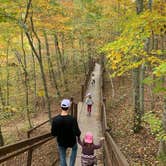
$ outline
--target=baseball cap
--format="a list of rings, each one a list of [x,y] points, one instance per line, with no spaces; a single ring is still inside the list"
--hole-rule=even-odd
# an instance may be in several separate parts
[[[93,136],[91,132],[87,132],[85,135],[84,139],[85,143],[92,143],[93,141]]]
[[[92,95],[90,94],[92,93],[87,93],[86,97],[87,95],[87,97]]]
[[[68,99],[63,99],[61,102],[61,107],[66,108],[70,107],[70,100]]]

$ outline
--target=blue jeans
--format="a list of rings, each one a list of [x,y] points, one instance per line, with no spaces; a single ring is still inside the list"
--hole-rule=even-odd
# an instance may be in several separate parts
[[[60,158],[60,166],[67,166],[66,159],[66,152],[67,148],[60,146],[58,146],[59,150]],[[69,166],[74,166],[75,165],[75,161],[77,153],[77,143],[72,147],[72,151],[70,157],[70,162]]]

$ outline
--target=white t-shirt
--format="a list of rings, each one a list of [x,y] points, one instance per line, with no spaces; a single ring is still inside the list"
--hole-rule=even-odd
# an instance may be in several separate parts
[[[92,105],[93,104],[93,100],[91,98],[87,98],[86,101],[87,106],[88,105]]]

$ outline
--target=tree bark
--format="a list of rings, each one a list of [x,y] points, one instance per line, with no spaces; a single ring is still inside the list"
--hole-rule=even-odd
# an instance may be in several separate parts
[[[4,107],[5,105],[5,100],[3,95],[2,86],[0,82],[0,97],[1,103]]]
[[[139,15],[143,10],[143,0],[136,0],[136,13]]]
[[[133,131],[136,133],[140,131],[141,127],[141,120],[142,114],[140,110],[140,71],[139,67],[134,69],[133,70],[133,97],[134,113],[134,122]],[[143,10],[143,0],[136,0],[136,12],[138,16]],[[140,59],[136,58],[133,60],[136,62]]]
[[[44,34],[45,41],[46,49],[46,50],[48,62],[48,64],[50,76],[52,79],[50,79],[53,83],[53,85],[56,90],[57,97],[58,96],[60,96],[60,92],[58,86],[55,76],[55,73],[53,69],[53,65],[51,61],[50,54],[49,46],[48,41],[47,35],[45,31]]]
[[[159,153],[158,151],[159,155],[161,155],[166,156],[166,141],[165,140],[161,140],[159,146]],[[164,109],[162,121],[163,127],[165,133],[166,135],[166,97],[164,100]]]
[[[4,145],[4,141],[1,129],[1,124],[0,127],[0,146],[3,146]]]
[[[36,75],[36,66],[35,57],[33,52],[33,50],[31,54],[32,56],[33,66],[32,64],[33,68],[33,72],[34,84],[34,95],[36,99],[37,95],[37,88]]]
[[[133,130],[135,133],[139,132],[141,123],[141,119],[140,104],[140,92],[139,87],[140,83],[139,76],[139,68],[135,68],[133,71],[133,97],[134,113],[134,125]]]
[[[65,89],[66,91],[68,89],[67,84],[67,82],[65,78],[65,73],[64,64],[61,51],[59,45],[58,37],[57,34],[54,34],[54,42],[56,53],[57,51],[58,59],[57,60],[59,67],[58,67],[61,72],[60,72],[62,77],[60,78],[62,78]]]
[[[43,33],[45,41],[46,52],[47,58],[48,70],[49,74],[49,78],[50,82],[52,82],[52,78],[51,69],[51,63],[50,65],[51,62],[50,57],[50,53],[48,41],[46,32],[44,30]]]
[[[15,54],[17,58],[17,59],[21,66],[23,71],[24,76],[24,80],[23,80],[25,88],[25,99],[26,111],[28,122],[30,128],[32,128],[31,118],[30,117],[29,102],[29,86],[28,73],[27,68],[26,53],[24,47],[24,41],[23,32],[21,32],[21,45],[23,56],[21,56],[15,49]],[[21,58],[22,57],[24,58]]]
[[[152,86],[151,84],[149,91],[150,89],[150,98],[151,96],[150,108],[152,111],[155,107],[155,100],[154,102],[155,98],[153,91],[153,88],[156,86],[154,84],[156,83],[152,83]],[[155,79],[155,75],[153,73],[152,78],[154,81]]]
[[[25,28],[24,31],[25,33],[31,48],[34,54],[38,61],[41,73],[41,76],[43,84],[45,95],[45,97],[47,105],[48,117],[51,123],[52,120],[51,115],[51,109],[49,97],[47,85],[46,80],[43,64],[42,58],[41,47],[41,42],[34,28],[34,26],[32,17],[32,15],[30,19],[32,31],[34,35],[37,40],[38,46],[38,52],[37,49],[35,47],[33,42],[32,41],[31,36],[27,30]]]
[[[6,55],[6,68],[7,72],[6,81],[6,104],[8,107],[10,103],[9,102],[9,68],[8,64],[9,60],[9,41],[8,43]]]
[[[148,7],[151,12],[152,10],[152,0],[149,0],[148,3]]]
[[[32,125],[30,117],[29,102],[29,81],[27,68],[26,53],[24,47],[24,36],[22,31],[21,34],[21,43],[23,54],[23,67],[22,65],[24,72],[24,77],[25,91],[25,98],[26,108],[27,116],[30,129],[31,127],[32,129]]]
[[[142,64],[140,68],[140,93],[139,91],[140,95],[140,108],[141,118],[143,116],[144,112],[144,85],[143,81],[145,77],[145,64]]]
[[[81,38],[79,41],[80,53],[82,58],[81,59],[82,64],[83,62],[83,67],[85,76],[86,76],[87,70],[86,62],[85,57],[85,51],[84,46],[84,42]]]

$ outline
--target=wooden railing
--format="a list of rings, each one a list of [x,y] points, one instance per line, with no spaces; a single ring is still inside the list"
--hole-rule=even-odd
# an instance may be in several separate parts
[[[43,129],[47,127],[47,130],[48,128],[50,132],[50,121],[48,120],[44,122],[38,125],[27,131],[27,137],[30,138],[34,136],[38,135],[38,133],[42,133],[44,134],[46,129]],[[32,160],[33,157],[35,152],[33,147],[31,148],[29,148],[27,154],[27,166],[31,166],[33,161]],[[42,130],[39,129],[42,128]]]
[[[101,122],[103,134],[105,136],[104,153],[105,151],[104,158],[105,156],[105,161],[104,161],[106,166],[129,166],[129,163],[128,163],[126,158],[125,157],[121,152],[118,147],[109,133],[110,130],[109,129],[107,125],[106,112],[106,100],[103,96],[103,90],[104,86],[103,81],[103,71],[102,71],[100,83],[101,83],[101,102]]]
[[[72,116],[76,118],[77,121],[77,113],[78,109],[77,111],[78,107],[77,109],[78,104],[74,102],[74,100],[72,96],[71,98],[71,102],[70,113]]]
[[[95,63],[93,59],[92,59],[89,64],[89,69],[87,74],[86,74],[84,82],[81,86],[81,101],[83,101],[87,88],[89,84],[90,79],[93,69],[94,71]]]
[[[56,142],[53,138],[50,133],[50,121],[48,120],[38,125],[27,131],[27,139],[21,141],[14,144],[4,146],[0,148],[0,165],[7,166],[28,166],[35,165],[33,166],[41,165],[45,165],[49,166],[50,165],[52,166],[58,163],[59,159],[57,149]],[[71,101],[70,114],[76,118],[77,118],[77,105],[74,101],[72,97],[71,96]]]
[[[12,166],[10,165],[17,166],[22,166],[26,165],[29,166],[31,165],[31,161],[29,164],[28,160],[29,156],[28,153],[32,148],[33,150],[34,151],[38,148],[37,153],[33,152],[33,156],[30,156],[33,158],[31,158],[33,165],[38,165],[35,163],[41,163],[44,165],[44,163],[54,163],[56,162],[56,158],[49,160],[47,153],[49,149],[49,154],[51,150],[53,155],[53,153],[57,154],[56,153],[55,151],[56,147],[52,145],[55,145],[55,141],[53,141],[53,138],[50,133],[47,133],[42,135],[26,139],[14,144],[4,146],[0,148],[0,164],[2,164],[4,166]],[[49,165],[50,164],[45,164],[45,165]],[[53,147],[52,148],[52,149],[49,148]],[[41,157],[42,155],[42,159]]]

